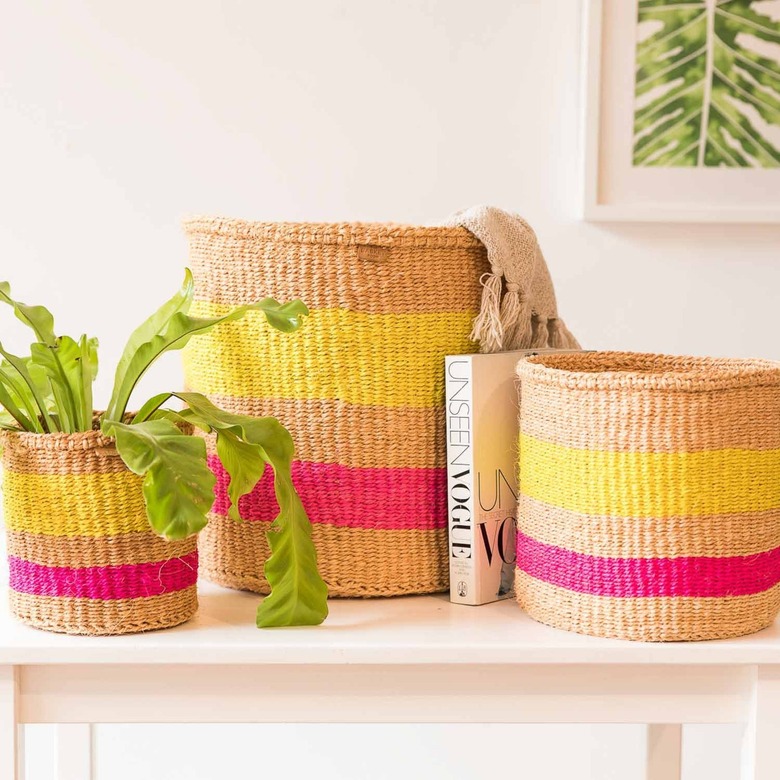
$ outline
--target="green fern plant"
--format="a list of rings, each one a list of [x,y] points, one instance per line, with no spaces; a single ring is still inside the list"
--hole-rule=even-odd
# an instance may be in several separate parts
[[[780,69],[780,21],[761,12],[762,2],[755,0],[638,0],[638,29],[650,32],[637,43],[636,61],[633,163],[637,166],[675,167],[679,166],[780,167]]]

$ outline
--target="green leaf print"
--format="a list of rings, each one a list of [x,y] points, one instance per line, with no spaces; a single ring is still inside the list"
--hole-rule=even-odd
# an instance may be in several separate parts
[[[690,166],[780,168],[780,17],[768,0],[638,0],[633,161],[634,166],[681,167]]]

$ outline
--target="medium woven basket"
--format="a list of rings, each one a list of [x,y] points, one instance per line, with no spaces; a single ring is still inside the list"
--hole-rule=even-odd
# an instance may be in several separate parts
[[[2,448],[4,509],[10,577],[10,610],[26,624],[49,631],[89,635],[124,634],[174,626],[188,620],[196,611],[197,548],[195,538],[167,543],[149,530],[140,478],[127,469],[110,439],[96,431],[72,434],[3,433],[0,442]]]
[[[253,313],[190,342],[185,353],[186,386],[206,394],[217,404],[236,413],[277,416],[291,431],[297,449],[292,475],[311,519],[321,572],[333,596],[384,596],[442,591],[448,587],[446,478],[444,427],[444,355],[477,351],[469,336],[481,300],[480,276],[489,269],[483,244],[459,227],[411,227],[383,224],[321,224],[259,223],[202,218],[185,223],[196,286],[194,314],[211,317],[232,307],[268,296],[283,300],[301,298],[312,311],[299,332],[284,335],[270,329]],[[277,512],[270,474],[240,504],[242,523],[227,519],[226,475],[213,452],[210,460],[218,478],[217,499],[207,529],[200,535],[201,571],[210,580],[229,587],[268,592],[262,569],[268,553],[265,531]]]
[[[592,635],[651,641],[698,640],[731,637],[755,632],[771,624],[780,609],[780,362],[714,359],[609,352],[539,355],[521,361],[520,470],[516,588],[518,601],[533,618],[553,626]]]

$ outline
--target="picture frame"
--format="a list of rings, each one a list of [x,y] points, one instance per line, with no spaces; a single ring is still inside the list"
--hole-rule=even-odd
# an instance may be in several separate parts
[[[582,116],[582,219],[597,222],[665,222],[780,223],[780,161],[776,161],[772,149],[780,150],[780,126],[765,123],[760,116],[756,121],[763,132],[773,132],[765,150],[750,145],[750,135],[739,139],[740,128],[734,124],[722,131],[735,148],[728,147],[719,136],[711,139],[712,117],[702,123],[702,152],[694,159],[696,150],[676,140],[668,145],[673,150],[676,142],[682,149],[637,165],[639,103],[635,97],[639,33],[638,10],[642,1],[655,13],[659,8],[649,0],[585,0],[583,55]],[[708,15],[715,12],[725,0],[702,0],[682,4],[680,0],[672,0],[663,7],[676,11],[677,4],[688,10],[700,4]],[[740,140],[761,155],[760,161],[741,153]],[[754,68],[752,52],[743,52],[748,66]],[[780,56],[776,76],[780,85]],[[718,157],[715,140],[724,156]],[[672,61],[675,53],[665,55]]]

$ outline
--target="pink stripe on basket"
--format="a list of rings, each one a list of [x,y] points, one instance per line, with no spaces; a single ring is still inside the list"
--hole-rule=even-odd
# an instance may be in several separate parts
[[[444,528],[447,523],[446,490],[446,469],[380,468],[352,468],[340,465],[295,461],[292,465],[293,480],[312,522],[340,526],[383,529],[421,529]],[[241,518],[253,521],[272,521],[278,512],[273,489],[273,472],[269,467],[260,482],[251,493],[239,500]],[[227,490],[229,479],[216,455],[209,457],[209,464],[217,477],[213,511],[223,515],[227,513],[229,505]]]
[[[111,600],[150,597],[181,590],[194,585],[197,579],[198,552],[194,551],[184,556],[151,563],[79,568],[46,566],[9,556],[10,578],[10,588],[15,591],[33,595]]]
[[[780,547],[767,552],[746,556],[718,557],[642,558],[629,559],[591,556],[542,543],[518,531],[517,542],[517,567],[532,577],[570,590],[593,595],[613,597],[723,597],[749,595],[767,590],[780,582]]]

